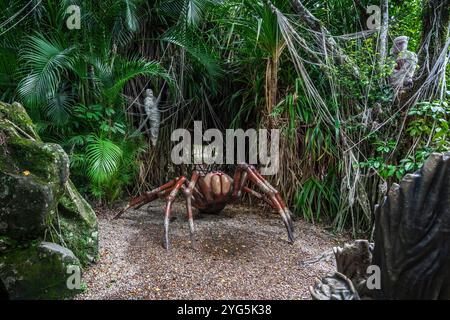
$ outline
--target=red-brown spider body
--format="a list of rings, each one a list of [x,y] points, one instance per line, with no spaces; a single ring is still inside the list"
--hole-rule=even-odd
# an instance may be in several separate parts
[[[181,189],[186,200],[187,215],[189,222],[192,245],[194,242],[194,228],[192,207],[197,208],[199,211],[207,213],[215,213],[219,212],[228,204],[241,198],[243,192],[248,193],[257,198],[266,202],[275,210],[279,213],[285,225],[290,243],[294,243],[293,232],[293,225],[290,212],[276,189],[271,186],[254,167],[246,164],[242,164],[238,166],[233,178],[221,171],[214,171],[207,173],[195,170],[189,182],[185,176],[178,177],[159,187],[149,192],[147,192],[131,200],[127,206],[115,216],[115,219],[119,218],[125,211],[131,208],[137,209],[150,202],[158,198],[164,198],[167,202],[164,221],[165,237],[164,245],[168,250],[169,246],[169,240],[168,236],[171,208],[172,204]],[[260,193],[246,186],[249,181],[260,190]]]
[[[229,203],[232,196],[233,184],[233,179],[225,173],[219,171],[215,171],[202,176],[200,175],[197,183],[198,187],[193,189],[193,201],[192,205],[200,211],[208,213],[218,213]]]

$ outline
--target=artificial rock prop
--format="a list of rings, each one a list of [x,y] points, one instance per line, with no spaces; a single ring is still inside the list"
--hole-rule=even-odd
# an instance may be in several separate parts
[[[310,290],[313,298],[323,300],[353,300],[362,298],[379,299],[450,299],[450,152],[440,154],[432,154],[420,170],[413,174],[407,174],[398,185],[394,183],[382,204],[375,209],[375,242],[374,246],[365,240],[360,240],[350,245],[334,249],[337,266],[337,272],[318,281]],[[379,269],[379,288],[366,285],[370,275],[367,270],[374,267]]]
[[[97,219],[91,207],[80,195],[69,179],[69,158],[60,145],[43,143],[35,131],[33,123],[22,106],[17,103],[11,105],[0,102],[0,293],[12,299],[29,298],[52,298],[69,296],[76,292],[67,288],[66,283],[70,275],[66,272],[68,266],[84,266],[96,260],[98,248]]]
[[[394,185],[389,192],[383,203],[375,210],[375,244],[372,263],[379,266],[381,270],[381,290],[376,291],[376,298],[389,299],[450,299],[450,152],[443,154],[432,154],[428,159],[420,171],[405,176],[399,185]]]

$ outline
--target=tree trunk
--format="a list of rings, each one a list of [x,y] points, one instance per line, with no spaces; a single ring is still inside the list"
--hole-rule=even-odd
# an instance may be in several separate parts
[[[273,110],[277,103],[278,79],[278,69],[279,65],[278,58],[277,56],[275,57],[270,57],[267,62],[266,69],[265,91],[266,99],[266,109],[263,116],[263,124],[269,129],[273,129],[273,120],[271,116],[270,116]]]
[[[413,103],[418,100],[432,100],[439,97],[440,86],[442,78],[445,74],[445,67],[447,62],[444,57],[448,54],[448,47],[450,42],[449,37],[449,28],[450,0],[425,0],[423,6],[423,12],[422,19],[423,23],[421,41],[419,55],[419,64],[420,68],[417,77],[415,81],[413,90],[407,96],[408,100],[404,100],[404,103]],[[414,101],[410,101],[410,97],[415,97]]]
[[[423,5],[422,30],[421,49],[419,57],[419,63],[425,71],[429,72],[434,63],[437,61],[441,52],[444,47],[448,37],[450,6],[450,0],[425,0]]]
[[[389,1],[387,0],[382,0],[381,3],[381,19],[380,40],[379,44],[380,46],[379,50],[380,56],[380,66],[384,65],[387,57],[388,47],[388,41],[389,19]]]

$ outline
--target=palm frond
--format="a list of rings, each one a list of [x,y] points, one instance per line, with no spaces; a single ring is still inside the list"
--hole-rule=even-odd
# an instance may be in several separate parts
[[[68,121],[71,113],[71,108],[75,102],[74,96],[66,91],[65,92],[63,87],[51,97],[45,107],[46,114],[50,119],[56,126],[61,126],[66,125]]]
[[[170,77],[160,65],[159,63],[152,61],[147,61],[144,59],[134,59],[136,60],[121,61],[117,63],[116,73],[114,75],[114,84],[108,89],[106,93],[110,99],[114,99],[119,96],[120,93],[127,82],[139,76],[162,77],[170,82]]]
[[[88,144],[86,148],[86,155],[88,176],[95,183],[105,183],[117,172],[123,153],[122,149],[111,141],[110,140],[101,138],[95,135],[91,135],[88,139]]]
[[[137,4],[135,0],[124,0],[125,6],[126,8],[125,13],[125,17],[126,25],[129,30],[133,32],[137,31],[139,24],[138,18],[137,15]]]
[[[20,60],[23,64],[22,73],[26,75],[20,82],[18,86],[18,92],[21,99],[28,104],[45,101],[54,95],[65,72],[71,69],[75,60],[74,56],[75,46],[66,47],[55,39],[45,38],[43,35],[29,36],[25,41]]]
[[[162,39],[179,47],[184,49],[198,64],[204,67],[210,77],[214,79],[220,76],[223,72],[220,62],[217,58],[202,45],[203,41],[190,31],[184,30],[175,29],[171,29],[163,35]]]

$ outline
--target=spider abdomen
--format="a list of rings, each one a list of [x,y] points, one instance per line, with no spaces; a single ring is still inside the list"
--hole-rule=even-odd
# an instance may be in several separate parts
[[[198,185],[198,189],[194,191],[194,201],[193,205],[202,212],[211,213],[216,213],[222,210],[228,202],[232,192],[232,187],[233,179],[225,173],[218,171],[211,172],[199,178]]]

